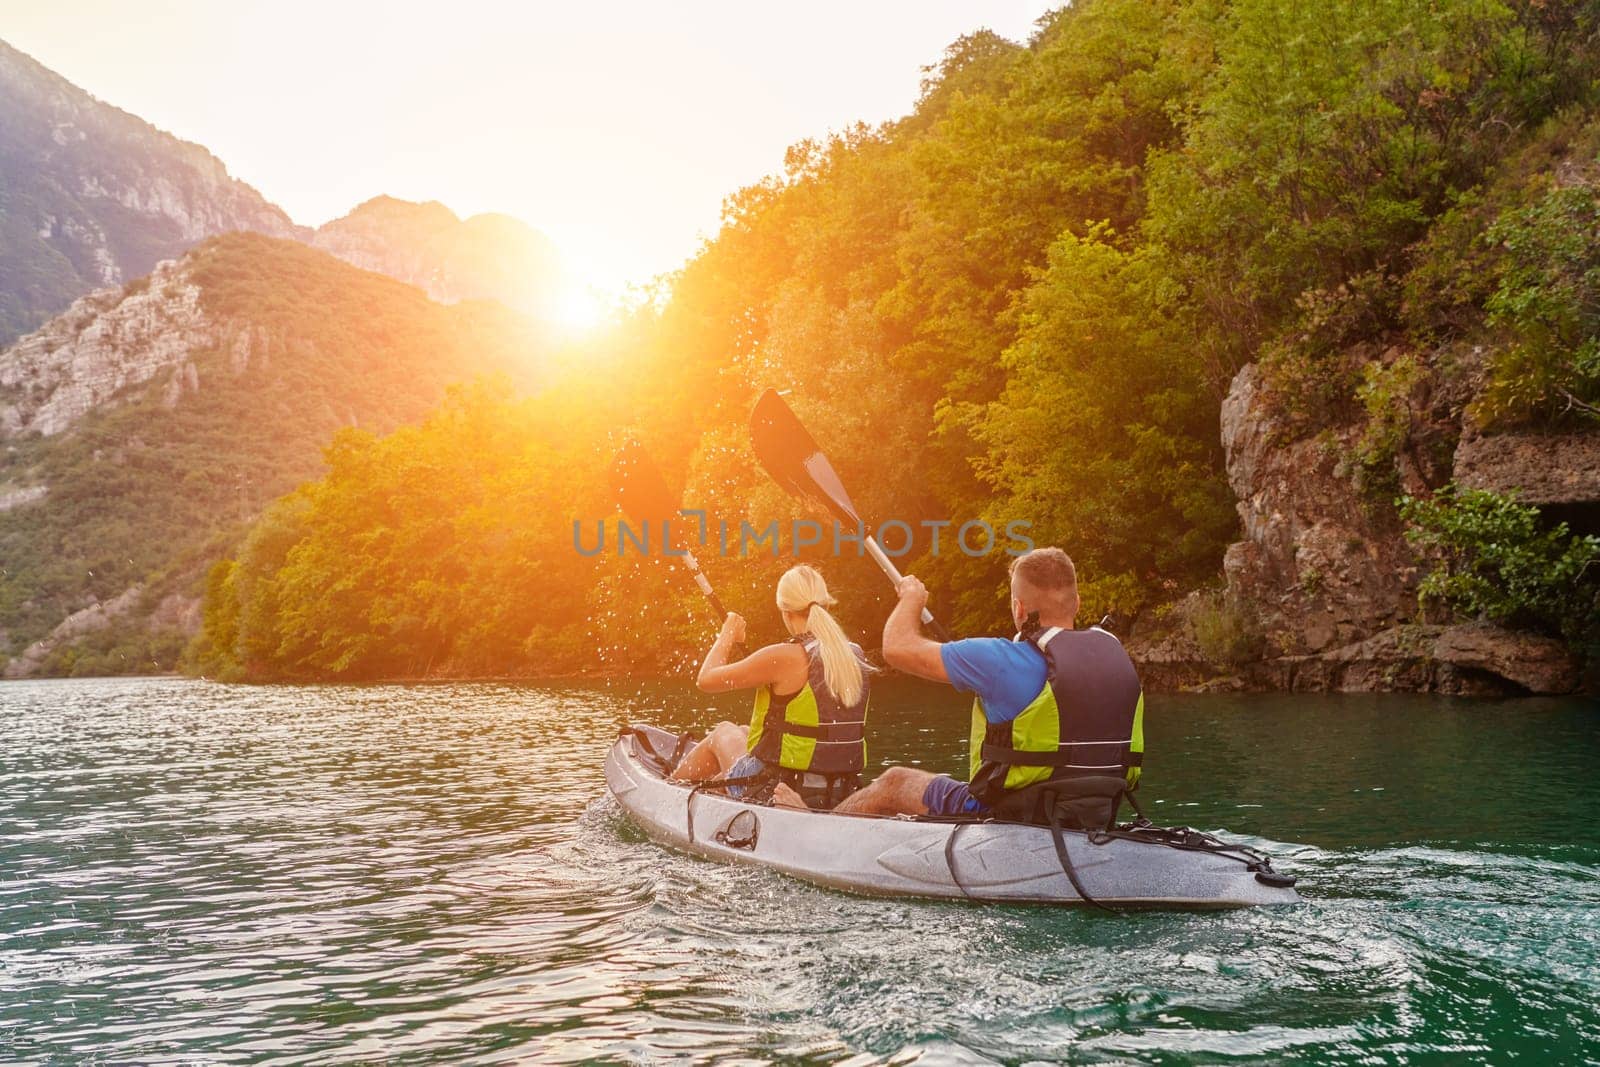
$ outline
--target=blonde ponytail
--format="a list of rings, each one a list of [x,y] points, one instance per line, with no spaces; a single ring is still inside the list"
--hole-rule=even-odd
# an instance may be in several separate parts
[[[808,617],[808,629],[817,640],[826,685],[842,706],[849,707],[855,705],[860,698],[864,685],[862,664],[849,645],[847,638],[839,624],[821,604],[813,604]]]
[[[781,610],[806,617],[808,630],[817,641],[825,683],[832,694],[845,707],[858,703],[865,686],[864,671],[866,666],[853,650],[843,630],[827,609],[838,602],[829,594],[821,574],[814,568],[804,564],[788,569],[777,585],[777,605]]]

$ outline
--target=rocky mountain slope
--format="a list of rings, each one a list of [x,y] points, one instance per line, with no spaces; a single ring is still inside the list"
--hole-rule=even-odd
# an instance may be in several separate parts
[[[247,233],[214,238],[130,285],[90,293],[57,318],[0,353],[0,656],[10,657],[4,673],[112,673],[171,668],[193,623],[200,573],[263,504],[321,470],[321,451],[343,426],[383,433],[420,418],[441,400],[450,384],[497,373],[523,388],[536,382],[544,338],[530,319],[488,302],[441,306],[406,284],[348,265],[302,244]]]
[[[413,203],[381,195],[360,205],[348,215],[317,228],[311,243],[348,262],[417,285],[433,299],[446,304],[468,299],[493,299],[537,318],[547,314],[546,301],[558,282],[558,262],[554,246],[539,232],[510,216],[486,213],[462,220],[439,202]]]
[[[0,40],[0,345],[34,328],[91,289],[119,285],[149,273],[159,261],[176,256],[208,236],[237,229],[283,237],[305,236],[286,214],[246,184],[230,177],[223,163],[199,145],[185,142],[91,96]]]
[[[33,329],[91,290],[118,286],[149,273],[162,260],[174,258],[207,237],[231,231],[249,231],[306,241],[352,264],[416,285],[439,303],[492,298],[526,314],[543,317],[558,280],[557,253],[547,237],[505,214],[482,214],[463,220],[437,201],[418,204],[380,195],[312,232],[246,184],[230,177],[223,163],[200,146],[179,139],[97,99],[0,40],[0,346]]]

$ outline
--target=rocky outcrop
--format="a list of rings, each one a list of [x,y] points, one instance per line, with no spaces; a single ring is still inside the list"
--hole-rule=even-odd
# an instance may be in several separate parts
[[[382,273],[422,288],[432,299],[446,304],[472,299],[492,299],[537,318],[547,317],[558,282],[558,263],[554,246],[539,232],[510,216],[486,214],[463,220],[437,201],[419,204],[381,195],[362,204],[349,214],[318,228],[311,243],[358,267]]]
[[[1346,646],[1414,616],[1418,567],[1392,519],[1377,517],[1342,466],[1359,432],[1354,428],[1328,430],[1316,437],[1295,437],[1279,419],[1255,364],[1239,371],[1221,408],[1221,430],[1229,481],[1236,497],[1244,539],[1228,548],[1224,562],[1230,601],[1251,605],[1278,653],[1298,656]]]
[[[1453,681],[1485,675],[1504,680],[1524,691],[1539,694],[1563,694],[1575,691],[1581,682],[1580,665],[1565,645],[1553,639],[1510,630],[1489,623],[1472,623],[1445,628],[1433,644],[1432,657]]]
[[[1194,657],[1184,658],[1182,640],[1130,641],[1129,650],[1150,690],[1206,692],[1250,689],[1313,692],[1425,692],[1478,696],[1557,695],[1575,692],[1582,684],[1581,666],[1559,640],[1483,623],[1470,623],[1452,626],[1408,624],[1387,629],[1362,640],[1314,654],[1282,656],[1241,665],[1219,665],[1208,662],[1192,643],[1187,646]]]
[[[1161,627],[1157,633],[1138,633],[1130,636],[1126,644],[1127,651],[1137,666],[1141,681],[1147,690],[1159,692],[1188,691],[1204,691],[1216,679],[1229,677],[1227,666],[1214,662],[1202,652],[1189,627],[1181,625]]]
[[[1254,364],[1239,372],[1221,409],[1221,428],[1230,485],[1236,495],[1244,539],[1228,548],[1225,559],[1226,593],[1210,597],[1194,594],[1133,636],[1128,649],[1152,689],[1224,690],[1242,688],[1300,691],[1421,691],[1468,695],[1565,694],[1583,685],[1582,666],[1560,640],[1480,622],[1433,626],[1420,621],[1416,590],[1420,569],[1393,514],[1364,495],[1349,465],[1361,447],[1360,425],[1326,428],[1314,436],[1289,430]],[[1433,490],[1452,476],[1463,485],[1519,494],[1524,501],[1551,506],[1589,505],[1600,500],[1600,433],[1459,435],[1446,413],[1419,414],[1395,462],[1401,490],[1415,495]],[[1446,412],[1461,410],[1463,399],[1455,395],[1442,403]],[[1252,645],[1240,637],[1253,631],[1260,643]],[[1419,439],[1436,447],[1413,448]]]
[[[1257,685],[1293,691],[1382,692],[1409,691],[1478,696],[1505,696],[1572,693],[1581,680],[1578,665],[1560,641],[1476,622],[1452,627],[1417,625],[1398,626],[1360,642],[1316,656],[1287,657],[1253,666]]]
[[[47,436],[60,433],[90,411],[131,388],[170,370],[173,382],[198,381],[190,361],[195,350],[217,344],[219,330],[200,307],[200,290],[180,263],[162,263],[144,286],[101,290],[77,300],[68,311],[0,353],[0,438],[34,432]]]
[[[1480,434],[1468,428],[1455,452],[1453,475],[1458,486],[1504,493],[1513,492],[1525,503],[1544,505],[1600,504],[1600,431],[1593,430],[1564,433],[1514,433]]]
[[[304,238],[306,232],[248,185],[231,177],[222,162],[201,146],[181,140],[97,99],[0,41],[0,182],[6,194],[0,205],[0,276],[27,281],[0,295],[0,345],[32,329],[91,289],[119,284],[149,273],[160,260],[173,258],[208,236],[240,229],[276,236]]]
[[[216,319],[201,306],[201,288],[191,274],[191,260],[162,263],[148,279],[125,288],[100,290],[76,301],[68,311],[0,353],[0,439],[31,433],[57,435],[94,410],[134,394],[135,387],[163,378],[161,400],[169,408],[202,385],[196,359],[202,353],[223,352],[227,368],[237,376],[253,363],[269,359],[271,344],[267,332],[257,324]],[[29,491],[42,494],[42,486]]]

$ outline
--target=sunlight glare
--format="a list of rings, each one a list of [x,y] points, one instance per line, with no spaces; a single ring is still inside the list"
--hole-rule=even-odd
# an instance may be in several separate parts
[[[568,281],[551,294],[547,304],[546,319],[565,336],[574,337],[590,333],[610,317],[610,302],[602,291],[594,286]]]

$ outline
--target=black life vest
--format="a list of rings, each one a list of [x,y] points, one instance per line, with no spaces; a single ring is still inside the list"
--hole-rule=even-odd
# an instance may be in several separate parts
[[[804,687],[781,704],[775,699],[770,686],[761,687],[756,696],[749,729],[748,752],[768,764],[792,771],[831,776],[858,775],[865,765],[865,720],[868,707],[870,683],[862,650],[852,642],[850,649],[863,664],[862,691],[855,705],[843,706],[826,685],[818,643],[811,634],[803,634],[791,639],[803,647],[808,661],[808,680]]]
[[[981,802],[994,807],[1016,792],[1041,783],[1073,778],[1118,778],[1131,790],[1139,780],[1144,753],[1142,688],[1136,670],[1117,638],[1099,626],[1086,630],[1036,629],[1017,636],[1037,646],[1046,659],[1047,675],[1041,691],[1019,715],[1005,723],[990,723],[979,699],[973,707],[970,761],[970,789]]]

